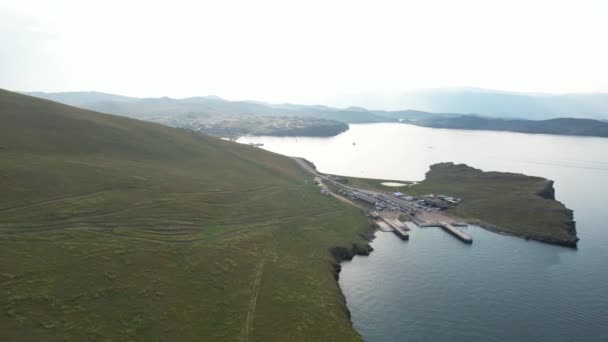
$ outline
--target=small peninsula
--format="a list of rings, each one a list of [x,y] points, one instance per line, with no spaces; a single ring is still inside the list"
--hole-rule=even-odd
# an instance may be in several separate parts
[[[556,199],[552,181],[539,177],[527,176],[522,174],[499,172],[486,172],[466,165],[447,162],[432,165],[426,175],[425,180],[419,183],[405,182],[403,187],[386,186],[381,184],[387,180],[367,179],[337,176],[340,183],[361,189],[390,194],[395,191],[406,193],[406,197],[411,196],[414,203],[422,199],[443,213],[496,232],[563,246],[576,247],[578,239],[573,218],[573,212]],[[443,200],[446,196],[458,199],[456,203],[450,203]]]
[[[538,177],[527,176],[522,174],[498,172],[486,172],[463,164],[441,163],[432,165],[424,181],[412,187],[410,191],[415,194],[434,193],[447,193],[451,196],[462,198],[462,202],[455,206],[449,208],[446,212],[462,218],[476,221],[485,228],[499,232],[550,243],[575,247],[578,240],[573,219],[573,212],[560,202],[555,199],[553,181]]]

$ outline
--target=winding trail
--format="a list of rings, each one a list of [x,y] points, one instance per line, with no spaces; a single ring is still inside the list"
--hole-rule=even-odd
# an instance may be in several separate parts
[[[274,253],[276,249],[276,242],[271,242],[265,249],[261,260],[257,268],[253,285],[252,297],[251,298],[245,322],[245,326],[243,330],[243,336],[242,340],[248,342],[252,341],[253,321],[260,287],[265,263],[266,263],[268,257]]]

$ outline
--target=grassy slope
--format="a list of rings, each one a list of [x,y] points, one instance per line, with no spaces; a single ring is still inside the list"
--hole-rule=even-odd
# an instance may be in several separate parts
[[[331,247],[363,242],[360,236],[369,226],[356,210],[340,202],[320,195],[309,179],[291,160],[269,152],[155,124],[91,112],[0,90],[0,301],[4,319],[0,320],[0,340],[228,340],[357,340],[333,274]]]
[[[572,212],[561,203],[552,199],[544,198],[538,195],[552,185],[548,180],[541,178],[512,173],[486,172],[463,165],[455,165],[451,163],[440,163],[432,166],[424,181],[412,187],[408,192],[417,195],[433,193],[438,194],[445,194],[463,198],[463,202],[448,211],[458,216],[470,219],[475,219],[495,225],[497,230],[517,235],[554,243],[569,244],[577,243],[576,233],[573,229]]]

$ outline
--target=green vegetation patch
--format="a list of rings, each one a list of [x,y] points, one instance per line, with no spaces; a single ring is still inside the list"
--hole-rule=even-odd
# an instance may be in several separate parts
[[[320,195],[310,176],[304,173],[293,160],[257,148],[224,141],[188,131],[130,119],[86,111],[0,90],[0,282],[0,339],[8,341],[201,341],[344,341],[361,340],[350,321],[335,276],[335,258],[330,252],[335,246],[350,250],[356,245],[364,245],[370,223],[355,209],[333,198]]]
[[[419,196],[426,194],[443,194],[455,197],[462,198],[462,202],[448,211],[459,217],[481,221],[486,226],[507,233],[538,240],[571,246],[575,245],[577,240],[572,211],[554,199],[553,182],[543,178],[512,173],[488,172],[473,168],[463,164],[456,165],[452,163],[442,163],[431,166],[424,181],[408,190],[411,194]]]

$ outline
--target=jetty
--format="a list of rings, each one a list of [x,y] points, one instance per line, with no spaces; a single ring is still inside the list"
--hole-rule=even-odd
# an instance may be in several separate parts
[[[405,231],[399,228],[393,227],[393,232],[403,240],[409,240],[409,234]]]
[[[385,222],[383,221],[375,221],[375,222],[379,229],[383,232],[389,232],[393,231],[392,227]]]
[[[420,220],[413,216],[410,216],[409,219],[413,222],[419,227],[423,228],[430,227],[435,227],[439,226],[439,224],[435,222],[427,222]]]
[[[409,240],[409,233],[406,232],[410,230],[405,224],[404,224],[397,219],[393,219],[384,217],[382,217],[385,223],[389,225],[394,233],[403,240]]]
[[[441,222],[437,225],[452,235],[464,242],[469,244],[473,242],[473,239],[469,236],[449,223],[445,222]]]

